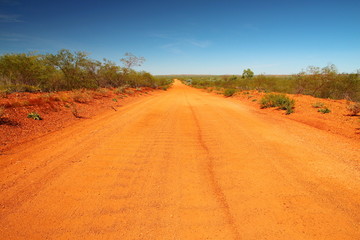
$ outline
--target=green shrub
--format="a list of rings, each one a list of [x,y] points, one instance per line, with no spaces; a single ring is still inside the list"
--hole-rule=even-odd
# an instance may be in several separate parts
[[[236,90],[234,89],[226,89],[223,94],[224,96],[229,97],[233,96],[235,94]]]
[[[161,89],[165,91],[167,91],[167,89],[171,86],[169,85],[163,85],[165,86],[161,86]]]
[[[27,118],[30,118],[36,120],[42,120],[42,118],[39,114],[35,112],[32,112],[28,114]]]
[[[112,101],[117,102],[119,101],[115,98],[113,98]]]
[[[286,110],[286,114],[290,114],[294,112],[293,109],[295,104],[295,100],[291,99],[284,94],[266,94],[260,101],[260,107],[262,108],[277,107],[282,110]]]
[[[318,109],[318,112],[320,112],[324,114],[329,113],[332,111],[326,107]]]
[[[358,114],[359,112],[360,114],[360,102],[356,102],[358,103],[350,104],[348,105],[347,108],[350,113],[351,116],[354,116]]]
[[[317,103],[312,104],[312,107],[316,108],[320,108],[324,107],[324,103],[320,102],[315,102]]]

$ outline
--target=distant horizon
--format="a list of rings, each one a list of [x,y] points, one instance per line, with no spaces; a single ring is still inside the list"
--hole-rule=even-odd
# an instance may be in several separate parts
[[[91,53],[90,58],[98,60],[105,58],[121,65],[120,60],[127,51],[137,56],[143,56],[146,60],[142,67],[137,69],[149,72],[154,75],[175,75],[170,73],[217,75],[237,75],[249,67],[255,74],[280,75],[289,75],[297,73],[309,66],[324,67],[331,63],[335,65],[340,73],[353,73],[360,69],[360,13],[360,1],[348,0],[291,1],[274,0],[270,2],[263,0],[246,1],[232,0],[224,1],[204,0],[173,2],[162,0],[133,2],[128,0],[122,1],[109,0],[105,4],[94,0],[90,0],[85,3],[67,0],[53,2],[42,0],[27,1],[23,0],[0,0],[0,54],[38,51],[42,53],[54,53],[61,49],[68,49],[72,51],[85,51]]]

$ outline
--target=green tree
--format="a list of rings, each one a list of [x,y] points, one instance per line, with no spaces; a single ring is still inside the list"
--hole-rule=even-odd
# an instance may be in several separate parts
[[[17,85],[21,84],[42,87],[46,84],[47,80],[51,77],[55,70],[54,68],[45,64],[42,56],[34,53],[30,53],[26,54],[22,53],[20,54],[7,54],[0,56],[0,76],[2,84],[12,84]]]
[[[49,64],[52,65],[61,71],[63,75],[64,84],[64,88],[70,90],[70,89],[85,88],[92,88],[96,87],[96,80],[92,78],[89,78],[90,69],[97,63],[87,57],[88,55],[87,53],[79,51],[73,53],[69,50],[65,49],[61,49],[57,54],[47,54],[46,58]]]
[[[243,72],[242,77],[243,79],[248,78],[253,78],[254,74],[254,73],[251,69],[247,68],[249,69],[245,69]]]

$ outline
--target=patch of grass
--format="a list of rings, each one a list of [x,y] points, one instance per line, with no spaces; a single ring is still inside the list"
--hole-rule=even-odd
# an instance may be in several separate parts
[[[115,98],[113,98],[112,101],[117,102],[119,101]]]
[[[125,94],[129,94],[130,95],[134,94],[134,91],[130,89],[125,89],[124,92]]]
[[[317,103],[312,104],[312,107],[316,108],[320,108],[324,107],[324,103],[320,102],[315,102]]]
[[[36,120],[42,120],[42,118],[39,114],[35,112],[32,112],[28,114],[27,118],[30,118]]]
[[[360,113],[360,102],[356,102],[358,103],[350,104],[347,106],[347,110],[349,111],[351,116],[355,116]]]
[[[253,102],[257,101],[257,99],[252,99],[252,103]]]
[[[224,96],[229,97],[233,96],[236,92],[236,90],[234,89],[226,89],[223,94]]]
[[[282,110],[286,110],[286,114],[290,114],[294,112],[293,107],[294,109],[295,104],[295,100],[293,99],[291,99],[284,94],[273,94],[269,93],[271,94],[266,94],[260,101],[260,107],[262,108],[277,107]]]
[[[126,84],[125,86],[121,86],[115,89],[114,92],[116,94],[120,94],[125,93],[125,89],[127,88]]]
[[[91,98],[90,94],[87,94],[89,93],[82,91],[78,90],[73,92],[73,96],[72,96],[74,101],[80,103],[87,103],[89,102]]]
[[[97,97],[107,97],[111,94],[110,93],[109,89],[105,88],[98,88],[97,90],[93,92],[93,95]]]
[[[324,114],[329,113],[332,111],[326,107],[318,109],[318,113],[319,112]]]

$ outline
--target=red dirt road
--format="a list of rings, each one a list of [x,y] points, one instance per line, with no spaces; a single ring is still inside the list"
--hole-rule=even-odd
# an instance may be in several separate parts
[[[14,148],[0,156],[0,239],[257,239],[360,239],[360,142],[328,133],[288,119],[272,118],[233,100],[209,94],[183,85],[177,80],[172,89],[160,94],[148,97],[119,109],[74,125]]]

